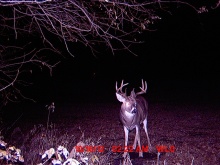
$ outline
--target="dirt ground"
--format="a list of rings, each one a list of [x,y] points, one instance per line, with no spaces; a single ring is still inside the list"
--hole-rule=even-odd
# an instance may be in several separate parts
[[[180,103],[176,104],[160,103],[149,104],[148,129],[151,142],[153,149],[153,153],[144,153],[144,158],[138,158],[138,154],[134,152],[130,153],[130,156],[133,164],[156,164],[157,158],[157,146],[165,146],[169,149],[159,155],[159,164],[176,165],[185,165],[189,164],[198,165],[216,165],[220,164],[220,131],[219,127],[220,119],[220,106],[211,104],[186,104]],[[98,155],[106,154],[114,146],[123,146],[124,142],[124,134],[122,125],[119,119],[119,115],[120,103],[90,103],[82,104],[57,104],[55,112],[51,114],[50,121],[56,130],[56,137],[69,136],[75,136],[71,143],[67,142],[68,147],[70,148],[82,139],[89,139],[97,145],[104,146],[105,152]],[[46,126],[47,118],[47,110],[40,110],[41,107],[35,107],[35,110],[26,112],[17,123],[21,131],[24,136],[33,126],[41,124]],[[121,153],[115,152],[111,152],[108,158],[110,164],[120,164],[121,160]],[[141,129],[141,142],[144,146],[148,145],[147,142],[146,136],[143,129]],[[19,145],[16,133],[10,135],[10,142]],[[131,146],[136,132],[132,130],[129,135],[129,143]],[[29,155],[24,151],[24,158],[33,160],[33,158],[27,158]],[[174,151],[169,150],[171,146],[175,147]],[[25,150],[27,146],[23,146],[23,150]]]

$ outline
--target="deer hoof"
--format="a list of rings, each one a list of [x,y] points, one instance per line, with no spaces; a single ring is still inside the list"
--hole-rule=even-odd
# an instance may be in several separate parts
[[[127,152],[124,152],[123,157],[124,158],[127,156]]]
[[[139,152],[139,157],[143,157],[143,152]]]
[[[136,145],[133,145],[133,150],[137,149],[136,148]]]

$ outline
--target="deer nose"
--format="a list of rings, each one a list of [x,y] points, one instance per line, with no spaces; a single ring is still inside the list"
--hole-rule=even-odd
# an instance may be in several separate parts
[[[131,113],[133,114],[137,112],[137,110],[138,109],[134,108]]]

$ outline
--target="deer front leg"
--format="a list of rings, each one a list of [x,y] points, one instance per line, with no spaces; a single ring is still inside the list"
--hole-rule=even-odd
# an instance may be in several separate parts
[[[127,147],[128,147],[127,143],[128,145],[128,135],[129,131],[124,125],[125,138],[125,145],[124,152],[123,157],[125,158],[127,154],[127,152],[125,152],[126,148]]]
[[[137,140],[137,130],[136,132],[135,139],[133,145],[133,150],[137,149],[136,148]]]
[[[137,124],[136,127],[136,135],[135,139],[137,140],[139,148],[139,157],[143,157],[143,154],[140,141],[140,128]],[[136,144],[135,143],[135,145],[136,145]]]

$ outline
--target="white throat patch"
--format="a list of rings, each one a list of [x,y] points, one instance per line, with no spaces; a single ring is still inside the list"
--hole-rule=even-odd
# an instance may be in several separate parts
[[[126,111],[125,112],[125,116],[129,118],[132,118],[135,114],[130,113]]]

